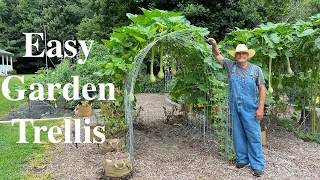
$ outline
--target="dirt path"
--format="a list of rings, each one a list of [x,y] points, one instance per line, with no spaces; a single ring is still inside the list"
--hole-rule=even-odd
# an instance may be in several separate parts
[[[250,166],[240,170],[231,165],[218,155],[218,147],[211,142],[208,147],[204,147],[201,142],[191,141],[186,136],[185,132],[182,127],[169,125],[164,123],[165,119],[163,110],[163,106],[171,106],[166,100],[164,95],[154,94],[139,94],[137,97],[137,107],[142,106],[144,110],[141,113],[141,126],[135,130],[135,175],[132,179],[138,180],[155,179],[175,180],[178,179],[203,180],[222,179],[256,179],[251,173]],[[296,138],[290,133],[274,131],[268,131],[268,146],[263,148],[266,162],[265,175],[260,179],[320,179],[320,145],[315,143],[305,142]],[[98,179],[103,176],[102,161],[102,157],[96,144],[82,144],[77,148],[71,144],[62,145],[62,151],[55,157],[53,161],[46,169],[51,172],[56,179]]]

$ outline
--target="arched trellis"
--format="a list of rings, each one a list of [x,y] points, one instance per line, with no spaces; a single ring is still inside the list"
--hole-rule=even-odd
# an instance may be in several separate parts
[[[150,43],[141,50],[139,52],[135,57],[134,59],[135,65],[127,75],[126,78],[124,92],[124,100],[125,114],[125,118],[128,124],[129,128],[129,135],[127,143],[128,145],[131,163],[133,168],[134,162],[134,142],[133,125],[133,121],[134,117],[132,96],[134,92],[135,82],[136,84],[136,79],[140,70],[140,67],[143,61],[147,54],[150,50],[157,42],[171,38],[171,40],[175,39],[175,37],[178,42],[179,38],[183,37],[185,39],[192,41],[194,41],[194,32],[190,30],[179,30],[160,37],[156,39],[152,42]],[[203,137],[205,137],[205,133],[207,125],[208,120],[207,118],[208,108],[212,108],[210,107],[206,107],[204,113],[204,115],[202,119],[202,127],[200,127],[203,131]],[[187,116],[187,112],[185,110],[184,115]],[[230,146],[226,142],[226,147]],[[207,97],[205,98],[209,98],[211,97]]]

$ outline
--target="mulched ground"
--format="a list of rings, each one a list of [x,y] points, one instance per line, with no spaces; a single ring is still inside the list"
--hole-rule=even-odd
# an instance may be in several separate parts
[[[153,94],[137,94],[137,107],[143,107],[137,126],[134,133],[135,137],[135,171],[133,179],[137,180],[156,179],[174,180],[179,179],[201,180],[224,179],[254,179],[249,166],[242,169],[237,169],[218,154],[218,147],[212,140],[205,146],[201,141],[190,140],[189,135],[183,127],[166,124],[163,106],[168,107],[172,105],[166,101],[165,95]],[[309,142],[305,142],[295,137],[292,133],[268,129],[267,136],[268,146],[263,147],[266,163],[266,168],[262,179],[320,179],[320,144]],[[103,156],[99,147],[95,144],[79,144],[77,149],[74,144],[60,144],[55,147],[62,150],[55,157],[45,170],[51,172],[55,179],[87,179],[94,180],[103,177],[103,167],[102,169]]]

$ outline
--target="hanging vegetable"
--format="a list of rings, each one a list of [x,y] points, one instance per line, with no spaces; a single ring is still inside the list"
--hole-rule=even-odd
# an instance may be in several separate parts
[[[291,68],[289,58],[290,57],[286,56],[287,60],[287,63],[288,67],[287,68],[288,72],[292,77],[294,74],[294,73]]]
[[[277,86],[277,89],[282,90],[283,89],[282,80],[282,76],[279,72],[279,82]]]
[[[271,64],[272,66],[272,57],[269,57],[269,79],[268,84],[269,88],[268,86],[268,90],[272,95],[273,91],[272,84],[271,82],[272,76],[271,66],[272,68]]]
[[[160,70],[158,74],[158,78],[163,79],[164,78],[163,65],[163,55],[164,47],[163,43],[161,43],[160,52]]]
[[[155,48],[153,45],[151,52],[151,57],[150,72],[150,82],[155,82],[156,80],[156,79],[153,72],[154,57],[154,54]]]
[[[170,53],[171,63],[171,72],[174,77],[176,74],[176,70],[174,62],[174,58],[173,57],[172,52]]]

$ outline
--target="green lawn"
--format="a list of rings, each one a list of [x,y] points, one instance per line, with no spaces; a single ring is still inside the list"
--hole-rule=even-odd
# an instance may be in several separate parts
[[[27,98],[23,99],[25,100],[17,101],[11,101],[5,98],[1,90],[0,97],[0,119],[7,115],[12,109],[12,106],[19,106],[27,102]],[[17,94],[15,91],[16,89],[14,85],[22,85],[22,83],[16,78],[10,80],[9,88],[11,92],[10,94],[12,94],[11,97],[13,98],[14,95],[18,95]],[[24,75],[24,79],[26,82],[26,79],[36,76],[33,74],[31,75]],[[2,83],[6,77],[0,77],[0,84],[2,90]],[[19,76],[21,76],[20,74]]]
[[[41,132],[41,142],[47,142],[40,144],[33,144],[34,138],[34,131],[30,123],[27,123],[26,134],[26,138],[29,143],[27,144],[18,144],[19,138],[19,124],[17,123],[13,126],[11,126],[11,123],[6,123],[4,124],[0,124],[0,179],[14,179],[12,180],[19,179],[23,179],[23,171],[25,163],[30,160],[45,154],[45,150],[48,145],[48,141],[47,132]],[[35,121],[33,126],[46,126],[48,129],[53,126],[58,126],[62,128],[63,121],[59,120],[53,120],[49,121]]]

